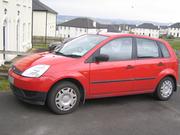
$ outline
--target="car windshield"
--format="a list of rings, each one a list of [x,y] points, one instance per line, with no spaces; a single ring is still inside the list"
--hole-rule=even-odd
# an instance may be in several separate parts
[[[80,57],[84,55],[90,50],[98,44],[107,38],[106,36],[96,35],[84,35],[82,36],[81,36],[63,45],[63,47],[59,48],[61,49],[55,51],[55,53],[61,55],[69,57]]]

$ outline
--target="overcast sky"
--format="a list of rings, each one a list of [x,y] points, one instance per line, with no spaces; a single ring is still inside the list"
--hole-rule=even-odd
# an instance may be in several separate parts
[[[43,2],[48,5],[62,15],[84,16],[94,17],[105,18],[112,19],[110,18],[117,19],[140,20],[147,21],[152,21],[169,23],[174,22],[180,22],[180,0],[40,0]]]

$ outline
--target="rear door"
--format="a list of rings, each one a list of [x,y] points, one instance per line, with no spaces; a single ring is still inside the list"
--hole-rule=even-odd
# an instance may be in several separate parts
[[[132,73],[133,73],[135,62],[136,61],[132,60],[133,40],[132,38],[120,38],[112,41],[111,41],[102,47],[96,52],[99,54],[104,54],[109,56],[109,61],[103,62],[98,63],[94,62],[90,64],[90,84],[91,94],[94,95],[115,95],[120,93],[123,92],[131,91],[133,87],[132,83],[133,79]]]
[[[137,55],[136,64],[134,71],[135,71],[133,74],[135,79],[134,86],[134,90],[139,91],[149,91],[154,90],[156,82],[156,80],[160,72],[164,69],[165,65],[163,62],[163,60],[161,57],[161,52],[159,47],[156,41],[151,40],[143,38],[136,38],[137,51]]]

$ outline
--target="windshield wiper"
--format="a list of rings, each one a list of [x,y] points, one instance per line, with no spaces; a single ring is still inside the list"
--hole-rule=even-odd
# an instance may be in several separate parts
[[[55,52],[57,55],[61,55],[67,57],[71,57],[75,58],[82,57],[80,55],[70,54],[66,54],[56,51]]]
[[[81,57],[80,55],[71,54],[68,54],[64,55],[64,56],[76,58]]]

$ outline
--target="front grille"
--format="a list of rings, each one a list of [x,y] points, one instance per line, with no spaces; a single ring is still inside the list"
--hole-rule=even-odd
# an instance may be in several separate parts
[[[11,89],[12,89],[15,95],[23,97],[29,97],[29,98],[33,97],[37,95],[37,92],[29,91],[25,91],[27,90],[20,89],[12,85],[11,84]]]
[[[25,96],[22,90],[12,85],[10,85],[11,89],[12,89],[14,94],[18,96],[23,97]]]
[[[14,66],[12,66],[12,71],[18,75],[21,75],[22,73],[22,71],[21,71],[17,68]]]

